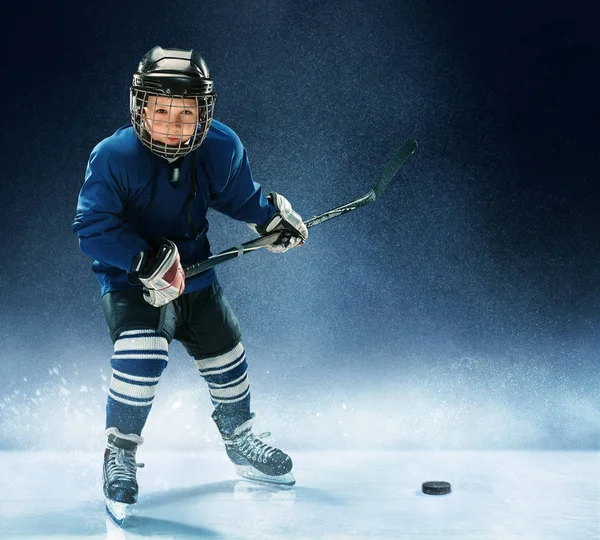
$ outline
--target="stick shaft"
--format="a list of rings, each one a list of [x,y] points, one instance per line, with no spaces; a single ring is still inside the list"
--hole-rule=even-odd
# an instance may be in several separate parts
[[[308,228],[315,226],[366,205],[374,201],[380,196],[390,183],[404,163],[416,149],[417,145],[416,141],[410,139],[396,152],[382,173],[378,181],[368,193],[355,200],[308,219],[305,223]],[[233,247],[210,257],[206,260],[184,267],[185,277],[190,278],[219,264],[239,257],[245,254],[262,248],[275,242],[280,233],[276,232],[255,239]]]

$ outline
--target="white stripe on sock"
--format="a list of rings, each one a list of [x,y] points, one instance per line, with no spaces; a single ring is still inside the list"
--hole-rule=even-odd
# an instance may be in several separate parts
[[[235,403],[241,401],[246,398],[249,392],[249,388],[247,388],[245,392],[237,398],[235,399],[228,399],[226,400],[213,397],[212,400],[218,403]]]
[[[125,354],[113,355],[112,358],[117,359],[131,360],[140,359],[154,359],[163,360],[168,362],[168,354],[152,354],[140,352],[140,353]]]
[[[226,383],[221,384],[208,382],[208,386],[212,389],[216,389],[220,388],[240,382],[243,378],[247,377],[247,372],[245,371],[241,376],[236,379]]]
[[[222,374],[235,368],[241,364],[245,360],[246,356],[245,353],[235,364],[219,369],[215,369],[209,370],[201,369],[198,365],[198,361],[195,362],[198,367],[199,371],[202,376]]]
[[[240,342],[235,348],[224,354],[217,356],[200,359],[195,360],[197,367],[203,371],[206,370],[218,369],[230,363],[240,356],[245,350]]]
[[[140,385],[124,382],[112,376],[110,384],[110,390],[131,398],[144,398],[152,400],[156,392],[156,385],[146,386],[148,385]]]
[[[139,376],[123,373],[117,370],[113,369],[113,373],[120,377],[125,378],[132,381],[145,382],[158,382],[161,377],[147,377]]]
[[[240,394],[246,391],[249,387],[249,383],[246,374],[244,376],[245,378],[238,384],[229,388],[219,389],[209,388],[210,394],[214,399],[223,398],[231,398]]]
[[[131,338],[123,337],[123,332],[114,343],[114,352],[127,350],[144,351],[164,351],[166,354],[168,350],[168,343],[166,338],[158,336],[140,337]]]
[[[111,398],[119,402],[129,405],[139,407],[147,406],[152,405],[153,400],[142,402],[131,401],[120,397],[113,394],[109,388],[109,394]]]

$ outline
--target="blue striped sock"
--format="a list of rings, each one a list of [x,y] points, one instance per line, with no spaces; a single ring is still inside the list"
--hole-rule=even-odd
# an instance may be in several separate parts
[[[168,357],[168,341],[154,330],[146,329],[124,331],[114,343],[114,353],[111,359],[111,366],[113,370],[106,407],[106,429],[113,427],[125,434],[135,434],[140,435],[150,411],[160,376],[167,365]]]
[[[225,431],[232,431],[250,418],[250,391],[247,372],[247,365],[245,352],[241,342],[233,349],[223,354],[207,358],[195,358],[196,365],[201,375],[207,383],[213,404],[218,411],[221,429]]]

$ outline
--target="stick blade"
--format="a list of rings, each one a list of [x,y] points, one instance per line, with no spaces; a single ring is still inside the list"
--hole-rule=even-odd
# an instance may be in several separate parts
[[[418,145],[416,141],[411,139],[406,142],[394,155],[384,170],[378,182],[373,188],[373,193],[377,199],[387,187],[401,167],[416,149]]]

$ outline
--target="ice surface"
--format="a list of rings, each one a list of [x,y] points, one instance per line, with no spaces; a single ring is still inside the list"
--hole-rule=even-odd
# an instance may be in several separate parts
[[[199,538],[280,540],[311,539],[339,540],[346,539],[577,540],[600,540],[600,454],[594,452],[291,452],[297,484],[291,489],[263,488],[238,478],[224,453],[157,452],[142,446],[137,457],[147,465],[137,473],[141,492],[138,504],[132,506],[125,529],[118,529],[105,515],[101,484],[101,453],[0,453],[0,473],[3,488],[0,492],[0,539],[60,538],[64,539],[87,538],[128,539],[140,538],[181,539]],[[452,483],[453,493],[443,496],[428,496],[419,492],[422,481],[443,479]]]

